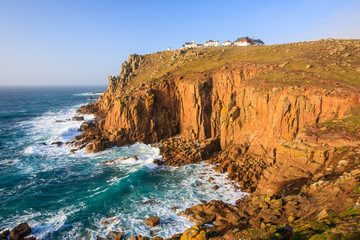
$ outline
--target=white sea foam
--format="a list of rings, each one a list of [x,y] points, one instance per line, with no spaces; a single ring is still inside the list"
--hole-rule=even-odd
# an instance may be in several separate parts
[[[31,209],[13,217],[5,219],[3,223],[11,229],[15,227],[18,223],[25,222],[29,223],[32,229],[31,236],[35,236],[38,239],[47,239],[48,234],[55,232],[59,230],[63,227],[67,220],[69,216],[77,212],[85,207],[84,204],[80,203],[75,207],[73,206],[64,208],[57,212],[52,213],[40,211],[34,211]]]
[[[75,96],[92,96],[97,95],[101,95],[105,92],[89,92],[85,93],[80,93],[72,94]]]
[[[17,158],[13,158],[15,159],[6,159],[0,160],[0,165],[6,165],[10,166],[15,164],[19,162],[20,160]]]
[[[151,231],[155,229],[156,235],[163,237],[170,237],[175,234],[182,232],[186,229],[194,225],[191,221],[176,214],[200,202],[200,200],[221,200],[230,204],[234,204],[236,200],[245,197],[247,194],[235,189],[226,178],[226,174],[221,174],[217,173],[213,170],[212,166],[205,163],[196,166],[192,165],[184,166],[180,168],[166,167],[161,167],[155,171],[163,171],[165,175],[170,173],[170,177],[182,179],[180,182],[174,182],[164,183],[165,187],[162,193],[156,193],[159,189],[154,189],[154,194],[145,197],[141,200],[137,199],[128,199],[132,202],[130,208],[134,210],[133,212],[124,212],[113,208],[114,216],[109,218],[100,215],[94,223],[97,227],[100,235],[104,236],[110,231],[125,228],[126,235],[131,236],[138,235],[151,236]],[[139,158],[138,161],[129,160],[126,164],[124,161],[113,167],[124,167],[129,164],[133,164],[133,168],[147,167],[145,159]],[[152,215],[156,215],[160,217],[162,225],[151,229],[144,221]],[[211,189],[216,183],[220,188],[216,190]],[[119,179],[111,179],[110,182],[119,182]],[[170,209],[175,206],[180,208],[175,211]],[[211,176],[215,180],[208,181]],[[202,180],[199,176],[205,176]],[[202,184],[197,186],[200,181]],[[143,161],[143,163],[138,162]],[[149,170],[154,171],[154,169]]]
[[[92,167],[86,175],[90,179],[106,169],[110,169],[120,173],[109,177],[102,186],[96,185],[89,186],[88,194],[81,199],[96,201],[100,196],[105,195],[128,182],[131,177],[139,171],[149,173],[149,176],[155,175],[161,178],[161,182],[150,185],[154,189],[143,196],[136,194],[137,190],[133,184],[126,185],[132,193],[126,200],[128,210],[120,207],[113,207],[110,211],[114,216],[110,219],[102,214],[95,215],[91,226],[84,227],[82,222],[71,223],[71,230],[62,237],[69,239],[80,237],[86,229],[85,239],[96,239],[97,235],[104,236],[111,231],[124,228],[127,236],[139,235],[151,236],[151,230],[155,230],[157,236],[170,237],[174,234],[179,233],[194,225],[191,221],[176,214],[198,203],[202,200],[208,201],[215,199],[234,204],[237,199],[242,198],[247,194],[235,189],[226,178],[226,174],[216,173],[210,165],[203,163],[195,166],[191,165],[175,168],[154,165],[153,160],[162,158],[159,149],[142,143],[121,147],[115,147],[98,153],[86,154],[84,150],[78,151],[73,155],[65,144],[61,146],[51,145],[52,142],[60,141],[65,143],[77,135],[81,122],[73,121],[65,121],[76,115],[76,110],[80,105],[57,112],[47,112],[42,116],[24,124],[29,130],[29,137],[33,143],[24,148],[24,154],[33,157],[31,161],[25,162],[18,161],[14,166],[21,168],[22,172],[28,173],[35,179],[40,172],[50,172],[59,168],[63,168],[86,162]],[[28,222],[33,226],[35,236],[39,239],[47,239],[50,233],[60,231],[67,222],[69,217],[86,206],[77,206],[52,213],[44,212],[30,212],[26,214],[20,214],[8,220],[9,226],[14,227],[15,223]],[[146,218],[156,214],[161,220],[161,225],[151,229],[145,222]],[[28,188],[33,187],[37,183],[33,180],[22,186]],[[77,174],[85,174],[69,171],[66,177],[70,178]],[[38,160],[37,156],[46,156],[46,161]],[[103,164],[103,161],[115,160],[113,164]],[[85,121],[91,120],[94,116],[86,115]],[[175,211],[170,209],[175,206],[180,208]],[[215,185],[219,186],[218,190],[211,189]],[[106,225],[101,223],[105,221],[110,223]],[[64,122],[54,122],[57,120],[64,120]],[[209,176],[214,179],[209,182]],[[44,141],[48,145],[41,145]],[[126,160],[119,160],[125,156]],[[62,179],[53,179],[57,181]]]

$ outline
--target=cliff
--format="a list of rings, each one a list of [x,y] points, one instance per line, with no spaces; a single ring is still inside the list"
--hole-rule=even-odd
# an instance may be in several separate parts
[[[81,107],[80,112],[95,113],[98,121],[82,126],[84,132],[71,143],[81,148],[86,147],[86,152],[96,152],[112,146],[120,146],[141,141],[147,143],[162,142],[175,135],[180,135],[184,142],[169,141],[165,146],[171,146],[172,152],[163,151],[164,157],[169,165],[179,165],[207,159],[213,163],[218,163],[218,170],[223,172],[228,171],[230,179],[240,182],[242,187],[258,194],[267,194],[269,190],[276,195],[283,193],[293,184],[303,184],[318,174],[323,173],[331,166],[336,166],[344,155],[339,151],[343,146],[354,147],[352,151],[358,151],[358,144],[360,140],[360,59],[360,40],[337,40],[330,39],[318,41],[256,47],[225,47],[192,49],[161,52],[142,56],[134,54],[124,63],[118,76],[109,76],[109,87],[96,103]],[[199,154],[186,148],[187,140],[198,141]],[[221,153],[211,159],[210,155],[220,149]],[[341,173],[350,169],[342,169]],[[259,226],[260,222],[253,225]]]
[[[359,68],[358,70],[359,41],[336,40],[248,48],[230,47],[170,51],[141,56],[135,54],[130,56],[128,61],[122,64],[120,75],[113,77],[109,76],[109,87],[96,104],[98,115],[102,115],[99,126],[103,139],[111,145],[120,145],[137,141],[152,143],[179,133],[183,138],[194,139],[220,138],[223,150],[230,145],[248,145],[256,152],[265,153],[284,141],[291,141],[308,125],[336,118],[343,118],[351,115],[352,109],[359,104],[358,87]],[[328,53],[345,46],[345,50],[332,57]],[[339,66],[344,64],[346,52],[353,52],[347,57],[344,68]]]

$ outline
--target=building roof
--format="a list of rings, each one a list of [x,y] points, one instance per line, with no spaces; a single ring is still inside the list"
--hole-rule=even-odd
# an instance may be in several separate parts
[[[259,39],[255,39],[254,42],[265,44],[264,43],[263,41]]]
[[[234,43],[237,42],[241,42],[245,39],[249,42],[253,41],[248,37],[240,37],[242,38],[238,38],[238,39],[234,41]]]

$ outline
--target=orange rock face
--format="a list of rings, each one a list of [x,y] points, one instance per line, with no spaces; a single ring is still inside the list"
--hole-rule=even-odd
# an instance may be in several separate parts
[[[111,85],[104,95],[102,95],[94,108],[103,117],[99,124],[99,128],[102,133],[102,137],[111,143],[110,145],[122,145],[139,141],[150,143],[178,134],[184,139],[195,139],[220,138],[222,148],[233,145],[247,146],[253,152],[259,154],[265,154],[280,144],[295,139],[300,132],[309,124],[346,116],[353,106],[359,103],[359,97],[354,94],[336,91],[330,91],[314,87],[275,87],[271,89],[263,89],[252,86],[248,82],[261,71],[259,66],[252,64],[245,64],[211,71],[203,74],[190,74],[179,77],[171,77],[152,83],[146,83],[136,87],[127,87],[119,89]]]

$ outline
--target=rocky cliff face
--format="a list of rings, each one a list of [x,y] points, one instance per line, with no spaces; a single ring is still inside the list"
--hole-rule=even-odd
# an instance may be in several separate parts
[[[241,145],[249,147],[253,152],[261,154],[272,152],[278,144],[295,139],[305,126],[335,118],[344,118],[359,102],[359,97],[354,93],[344,92],[313,87],[275,87],[271,89],[261,89],[248,86],[247,82],[262,70],[261,66],[247,64],[230,68],[218,69],[205,74],[194,74],[165,79],[155,83],[148,83],[133,89],[117,87],[114,91],[114,86],[110,85],[106,93],[102,96],[97,104],[100,111],[106,113],[104,118],[100,120],[100,128],[104,136],[113,144],[121,145],[129,142],[142,141],[149,143],[178,134],[187,139],[196,139],[219,138],[223,149],[230,145]],[[124,81],[117,84],[123,85]]]
[[[180,70],[189,64],[194,68],[193,60],[203,62],[214,57],[214,53],[209,50],[175,51],[172,56],[170,52],[144,56],[132,55],[122,65],[120,75],[109,78],[109,87],[97,103],[81,108],[82,112],[94,112],[98,117],[98,122],[85,129],[84,133],[76,139],[81,147],[90,143],[86,148],[87,152],[96,152],[115,145],[119,146],[140,141],[147,143],[154,143],[178,134],[185,139],[195,140],[218,139],[222,150],[235,147],[242,149],[242,154],[246,152],[262,157],[269,167],[264,173],[257,188],[260,191],[272,190],[278,192],[291,180],[310,177],[322,170],[332,158],[333,149],[319,145],[317,138],[311,140],[315,145],[304,144],[304,133],[308,127],[328,120],[344,118],[351,115],[359,104],[359,93],[358,88],[323,79],[320,75],[314,76],[310,70],[285,70],[289,63],[279,65],[259,62],[228,62],[201,72]],[[228,50],[222,49],[219,54],[225,54]],[[268,76],[276,76],[270,82]],[[312,80],[311,84],[301,84],[308,82]],[[138,79],[149,79],[143,82]]]

